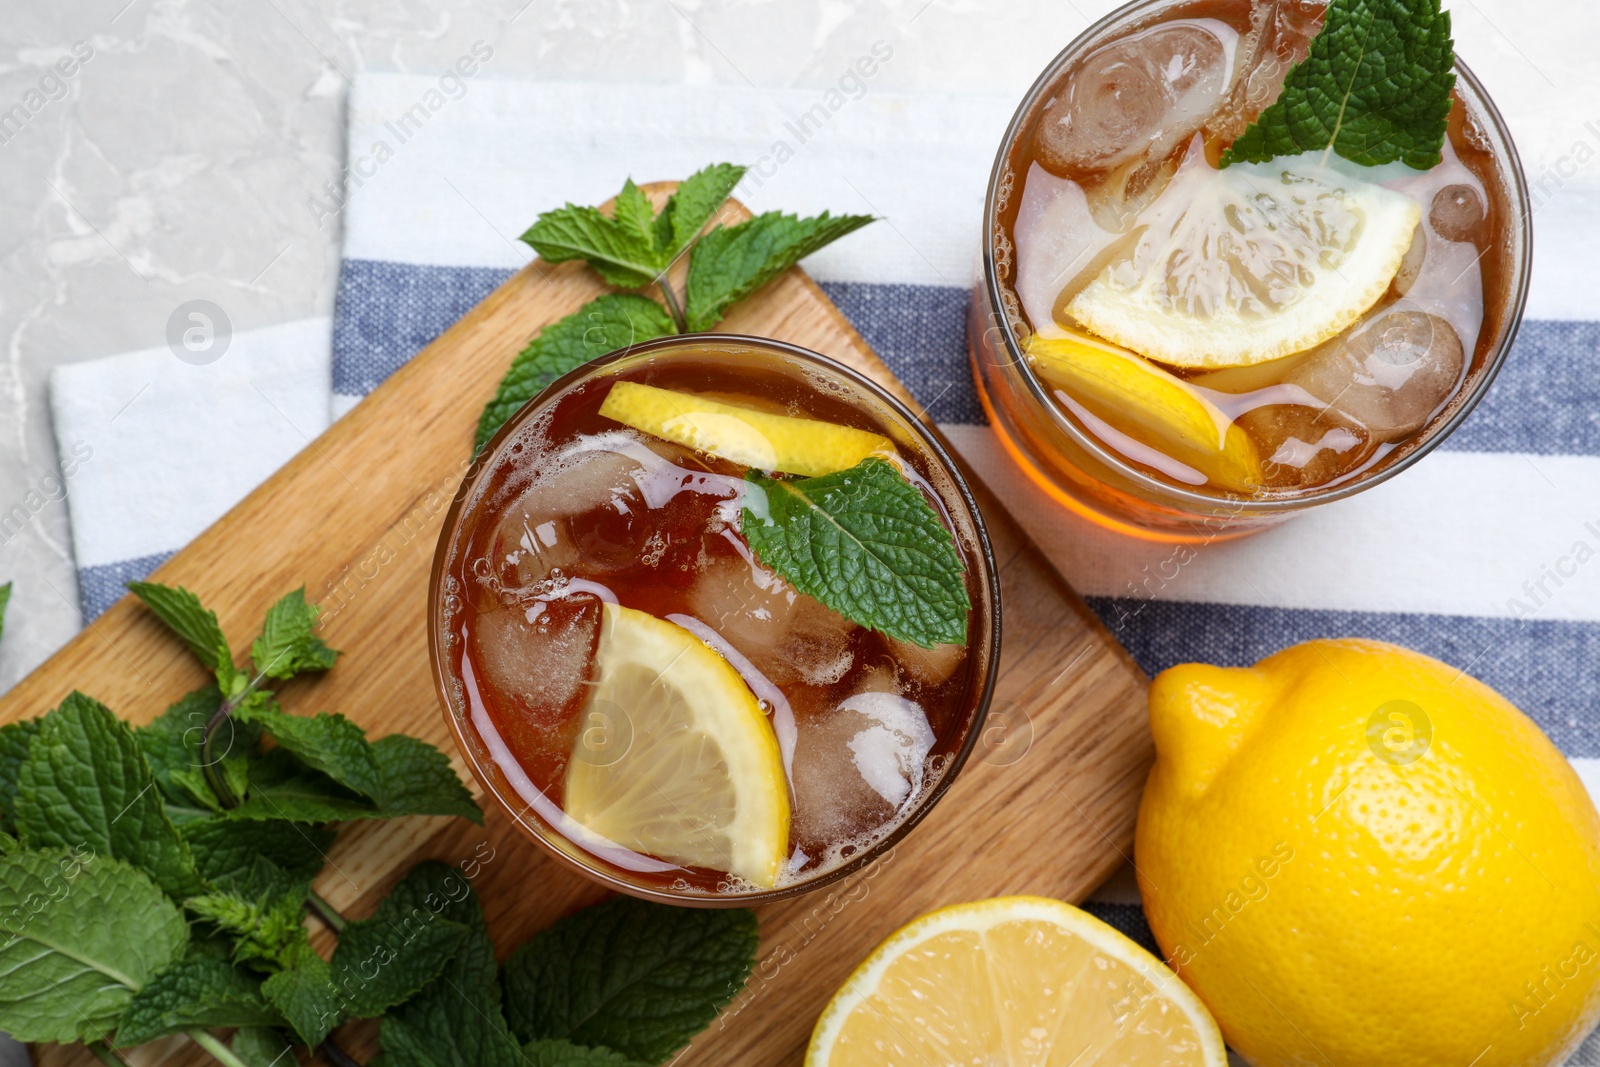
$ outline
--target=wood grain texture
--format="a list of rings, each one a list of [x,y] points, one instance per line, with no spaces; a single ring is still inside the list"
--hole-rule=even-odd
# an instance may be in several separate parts
[[[1007,745],[981,745],[937,809],[891,853],[840,885],[761,910],[762,943],[757,971],[743,994],[676,1064],[798,1064],[817,1015],[848,972],[894,928],[939,905],[1003,894],[1032,893],[1079,901],[1130,855],[1138,798],[1153,753],[1144,712],[1144,676],[982,485],[973,482],[994,546],[1003,598],[1001,665],[987,739]],[[155,579],[198,591],[238,648],[251,639],[269,603],[299,584],[327,608],[322,636],[345,654],[329,675],[286,685],[281,702],[292,712],[343,711],[376,736],[403,730],[455,754],[429,675],[425,611],[430,561],[446,508],[466,468],[478,413],[512,357],[540,327],[570,313],[603,290],[587,267],[536,263],[520,271],[156,573]],[[346,915],[365,916],[405,869],[421,857],[480,864],[475,882],[501,955],[550,922],[605,895],[549,859],[507,820],[491,815],[483,830],[458,820],[412,819],[353,825],[342,832],[316,888]],[[138,723],[206,680],[191,656],[133,598],[124,598],[0,701],[0,722],[38,715],[78,687]],[[722,330],[783,339],[834,357],[879,381],[917,410],[916,403],[809,277],[797,268],[733,310]],[[131,1052],[137,1064],[205,1064],[209,1058],[179,1037]],[[357,1022],[338,1032],[339,1041],[363,1062],[376,1052],[376,1026]],[[93,1064],[88,1054],[49,1046],[39,1050],[41,1065]]]

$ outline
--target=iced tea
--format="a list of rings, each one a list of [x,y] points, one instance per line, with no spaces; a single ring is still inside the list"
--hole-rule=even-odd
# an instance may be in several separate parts
[[[1522,175],[1500,119],[1470,74],[1458,63],[1441,160],[1429,169],[1357,165],[1327,151],[1219,167],[1224,152],[1273,101],[1323,22],[1323,5],[1295,0],[1152,0],[1126,7],[1087,32],[1048,69],[1020,108],[998,158],[988,203],[984,276],[975,293],[970,338],[978,387],[997,433],[1034,480],[1076,511],[1125,532],[1183,539],[1247,530],[1308,505],[1348,494],[1398,470],[1453,428],[1483,393],[1510,344],[1526,291],[1528,237]]]
[[[948,785],[973,741],[990,686],[998,615],[982,526],[958,473],[914,419],[863,379],[818,356],[770,342],[720,337],[645,344],[569,375],[524,409],[485,450],[446,526],[436,562],[434,651],[450,720],[484,784],[529,831],[563,858],[625,891],[681,900],[730,903],[828,881],[854,867],[921,816]],[[852,621],[764,566],[742,531],[752,505],[751,468],[816,475],[859,462],[886,462],[930,504],[958,561],[969,612],[963,639],[925,647]]]

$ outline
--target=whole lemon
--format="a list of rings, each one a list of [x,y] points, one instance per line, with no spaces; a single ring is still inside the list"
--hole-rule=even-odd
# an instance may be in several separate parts
[[[1174,967],[1213,1012],[1229,1044],[1256,1066],[1525,1067],[1560,1064],[1600,1017],[1600,816],[1570,764],[1526,716],[1486,685],[1443,663],[1388,643],[1321,639],[1291,647],[1247,669],[1182,664],[1157,676],[1148,697],[1157,756],[1139,811],[1135,860],[1149,924]]]

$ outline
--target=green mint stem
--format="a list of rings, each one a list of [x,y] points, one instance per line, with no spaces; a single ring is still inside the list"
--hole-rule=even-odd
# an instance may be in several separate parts
[[[213,754],[215,736],[219,727],[231,717],[235,705],[230,701],[224,701],[206,724],[201,749],[203,774],[222,806],[229,809],[237,807],[242,800],[235,796],[220,767],[220,759]]]
[[[120,1055],[103,1042],[92,1042],[86,1046],[91,1053],[102,1062],[108,1064],[112,1067],[126,1067],[127,1061]]]
[[[673,320],[679,334],[689,332],[687,318],[681,303],[664,273],[656,280],[656,286],[663,296],[667,309]]]
[[[347,1053],[335,1042],[330,1038],[323,1042],[319,1049],[327,1059],[331,1061],[336,1067],[362,1067],[362,1065]]]
[[[193,1041],[208,1052],[215,1059],[226,1067],[249,1067],[240,1059],[220,1040],[204,1030],[191,1029],[185,1032]]]
[[[313,890],[308,893],[308,903],[320,918],[336,932],[342,932],[346,925],[346,920],[326,899]]]

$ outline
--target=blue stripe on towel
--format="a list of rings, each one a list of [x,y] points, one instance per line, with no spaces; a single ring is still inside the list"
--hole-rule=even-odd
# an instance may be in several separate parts
[[[1289,645],[1314,638],[1364,637],[1402,644],[1457,667],[1490,685],[1535,720],[1564,754],[1575,757],[1600,757],[1600,719],[1594,712],[1600,704],[1600,624],[1550,620],[1277,608],[1208,603],[1093,597],[1088,602],[1143,669],[1152,674],[1181,662],[1204,662],[1232,666],[1248,665]]]
[[[1450,450],[1600,455],[1600,375],[1592,373],[1595,352],[1600,350],[1600,322],[1539,321],[1525,321],[1509,359],[1488,395],[1462,427],[1439,447]],[[363,396],[468,311],[513,272],[498,268],[432,267],[364,260],[345,260],[340,279],[333,340],[334,393]],[[986,422],[970,383],[964,328],[968,290],[954,287],[881,283],[822,283],[823,289],[938,423],[980,425]]]
[[[499,268],[435,267],[362,260],[345,260],[342,267],[337,293],[332,343],[334,393],[343,396],[364,396],[474,307],[514,272]]]
[[[142,580],[173,555],[170,551],[114,563],[80,568],[78,574],[80,606],[86,623],[93,621],[127,592],[126,583]]]

